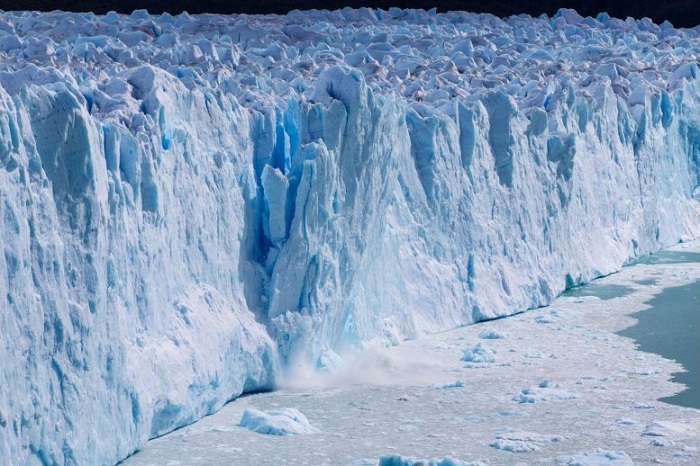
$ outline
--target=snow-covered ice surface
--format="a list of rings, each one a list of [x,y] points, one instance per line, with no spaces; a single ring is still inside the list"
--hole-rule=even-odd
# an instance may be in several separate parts
[[[398,347],[363,355],[338,375],[291,381],[298,384],[275,392],[244,397],[227,405],[218,413],[148,444],[144,449],[124,462],[124,466],[171,465],[328,464],[377,465],[383,456],[387,464],[413,464],[412,460],[452,458],[466,464],[495,465],[531,464],[596,466],[603,465],[699,464],[700,458],[700,410],[662,403],[656,399],[680,391],[683,387],[670,381],[670,374],[681,369],[675,362],[635,350],[634,341],[613,333],[635,323],[630,314],[645,307],[645,302],[665,288],[698,281],[700,262],[692,263],[635,265],[600,280],[600,284],[626,285],[632,292],[612,299],[570,297],[558,299],[549,307],[408,342]],[[237,426],[242,413],[251,407],[261,409],[296,408],[321,432],[317,435],[282,439],[255,434]],[[466,369],[460,360],[463,349],[478,342],[496,351],[496,362]],[[512,397],[526,388],[534,395],[533,403],[522,403]],[[486,328],[508,336],[486,341],[478,336]],[[700,252],[700,243],[678,245],[677,250]],[[538,316],[549,316],[553,322],[545,325],[535,321]],[[654,285],[639,284],[653,278]]]
[[[151,16],[140,10],[129,16],[60,13],[0,12],[0,332],[0,457],[19,462],[102,464],[120,460],[151,438],[188,424],[241,394],[273,386],[282,366],[293,374],[338,368],[358,349],[379,347],[547,304],[565,288],[614,271],[635,256],[700,235],[700,40],[698,30],[678,30],[648,21],[583,18],[571,11],[538,18],[391,10],[347,9],[333,12],[294,12],[284,16]],[[475,373],[489,374],[513,362],[502,346],[521,334],[505,331],[506,338],[465,341],[463,347],[481,362],[457,361]],[[586,402],[568,385],[552,380],[552,389],[526,384],[503,396],[542,403]],[[534,366],[559,354],[542,345],[520,353]],[[534,314],[542,333],[560,325],[558,316]],[[470,377],[464,393],[478,391]],[[404,432],[421,427],[407,422]]]

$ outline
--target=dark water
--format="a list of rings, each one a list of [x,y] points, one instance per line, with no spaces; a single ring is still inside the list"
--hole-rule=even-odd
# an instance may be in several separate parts
[[[674,381],[685,384],[688,388],[679,394],[660,400],[673,404],[700,409],[700,280],[688,285],[665,289],[647,303],[652,307],[631,315],[639,320],[637,324],[620,332],[622,336],[633,338],[638,344],[640,350],[658,354],[682,364],[687,372],[674,374]],[[686,256],[698,256],[691,262],[700,261],[700,254],[682,253]],[[653,256],[667,255],[677,253],[660,253]]]

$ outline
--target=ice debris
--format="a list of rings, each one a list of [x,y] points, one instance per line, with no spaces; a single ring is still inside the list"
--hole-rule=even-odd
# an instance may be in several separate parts
[[[544,435],[527,432],[517,431],[510,431],[497,435],[495,440],[490,445],[491,447],[513,453],[522,453],[536,451],[540,449],[543,444],[562,441],[562,437],[557,435]]]
[[[506,335],[492,328],[490,328],[479,333],[479,338],[484,339],[502,339],[506,337]]]
[[[528,388],[524,388],[511,399],[518,403],[523,404],[556,400],[566,400],[577,399],[576,395],[560,388],[559,384],[552,385],[549,381],[545,380],[538,385],[539,389]]]
[[[598,450],[585,452],[570,456],[560,456],[555,459],[558,466],[633,466],[635,464],[628,454],[622,451],[607,451],[599,449]]]
[[[494,363],[496,360],[495,351],[485,347],[479,342],[472,346],[463,350],[463,354],[460,360],[463,361],[473,363]]]
[[[389,455],[385,456],[382,456],[379,461],[379,466],[488,466],[488,461],[465,462],[448,456],[444,458],[422,459],[418,459],[411,457],[406,457],[398,455]]]
[[[319,433],[321,431],[311,425],[305,415],[295,408],[284,408],[262,411],[252,408],[247,408],[243,414],[239,425],[255,432],[270,435],[298,435]]]

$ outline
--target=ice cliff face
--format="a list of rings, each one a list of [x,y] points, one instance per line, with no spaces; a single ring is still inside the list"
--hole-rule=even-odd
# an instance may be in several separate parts
[[[568,10],[549,18],[514,17],[506,20],[463,13],[435,15],[420,11],[347,10],[264,17],[178,16],[4,13],[0,16],[0,294],[0,456],[15,463],[92,464],[116,462],[148,439],[195,420],[244,392],[272,387],[279,368],[305,362],[331,369],[343,352],[372,344],[388,344],[545,304],[565,288],[614,271],[633,257],[700,234],[700,40],[698,32],[643,21],[583,18]]]

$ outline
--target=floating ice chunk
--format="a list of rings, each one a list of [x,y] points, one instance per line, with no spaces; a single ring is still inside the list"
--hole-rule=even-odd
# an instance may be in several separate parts
[[[502,450],[514,453],[525,453],[539,450],[541,446],[547,443],[559,442],[564,437],[557,435],[543,435],[534,433],[518,431],[513,431],[496,435],[496,440],[490,444],[491,447]]]
[[[490,328],[479,333],[479,338],[484,339],[502,339],[506,337],[506,335],[492,328]]]
[[[494,448],[514,453],[519,453],[536,451],[541,448],[536,444],[538,443],[519,440],[497,439],[489,445]]]
[[[543,315],[535,317],[534,321],[539,324],[548,324],[555,323],[556,321],[552,316]]]
[[[441,459],[436,458],[432,459],[419,459],[397,455],[392,455],[388,456],[382,456],[379,461],[379,466],[415,466],[419,465],[430,466],[487,466],[488,462],[485,463],[481,461],[471,462],[466,462],[455,459],[449,456]]]
[[[285,408],[262,411],[252,408],[247,408],[243,414],[239,425],[255,432],[270,435],[298,435],[319,433],[321,431],[311,425],[303,413],[294,408]]]
[[[563,297],[559,297],[558,300],[563,303],[583,303],[593,301],[601,301],[602,299],[596,296],[582,296],[578,297],[572,296],[565,296]]]
[[[668,421],[655,421],[648,424],[645,428],[643,435],[657,437],[671,437],[681,435],[688,433],[689,427],[681,423]]]
[[[555,400],[567,400],[576,399],[578,396],[560,388],[559,384],[551,385],[550,382],[545,380],[539,384],[539,389],[525,388],[513,397],[512,400],[521,404],[540,402],[545,402]]]
[[[518,440],[538,443],[557,442],[561,441],[564,437],[560,435],[547,435],[530,432],[513,430],[508,431],[497,435],[496,438],[500,439],[513,440]]]
[[[492,363],[496,362],[495,351],[492,350],[485,347],[479,342],[471,347],[463,350],[463,355],[461,361],[476,363]]]
[[[675,443],[674,441],[666,438],[652,438],[649,442],[650,445],[658,447],[665,447],[674,445]]]
[[[682,450],[674,452],[673,457],[676,458],[681,459],[685,461],[696,456],[692,453],[699,451],[695,448],[684,446]]]
[[[660,368],[656,367],[653,367],[649,368],[636,368],[630,371],[629,370],[629,374],[634,375],[639,375],[648,376],[662,374],[663,372]]]
[[[212,428],[211,431],[212,432],[222,433],[233,432],[235,431],[235,428],[231,426],[225,425],[221,425]]]
[[[466,385],[463,381],[459,380],[456,381],[451,383],[445,384],[436,385],[435,388],[442,389],[464,388]]]
[[[560,456],[555,459],[558,466],[635,466],[633,461],[624,451],[614,451],[596,450],[594,451],[584,452],[571,456]]]
[[[525,388],[519,393],[513,397],[513,401],[515,401],[522,404],[527,403],[536,403],[536,398],[533,391],[529,389]]]

